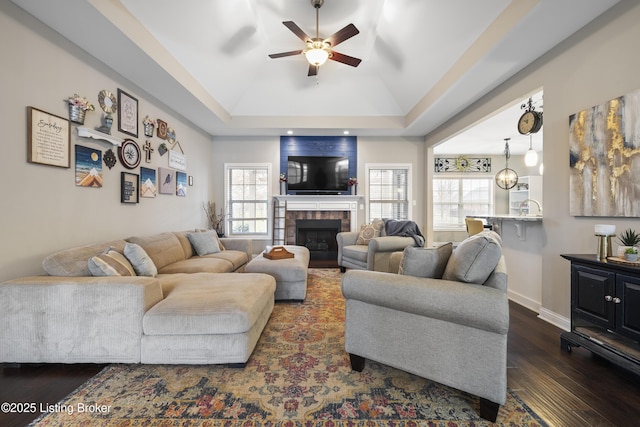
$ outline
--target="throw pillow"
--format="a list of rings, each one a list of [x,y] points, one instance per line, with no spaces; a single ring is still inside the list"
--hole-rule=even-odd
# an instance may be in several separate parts
[[[384,226],[384,221],[380,220],[375,220],[369,224],[362,225],[358,236],[356,242],[357,245],[368,245],[369,241],[376,237],[380,237]]]
[[[143,248],[137,244],[127,242],[124,249],[124,256],[130,261],[137,275],[154,277],[158,274],[156,266]]]
[[[110,248],[102,254],[93,257],[88,260],[88,266],[89,270],[93,276],[135,276],[136,274],[134,268],[124,255]]]
[[[443,275],[443,279],[483,285],[499,263],[502,254],[501,246],[499,240],[492,235],[492,232],[483,232],[470,237],[461,242],[451,256],[448,262]]]
[[[198,256],[203,256],[209,254],[217,253],[221,251],[218,240],[217,236],[215,236],[213,231],[208,231],[206,232],[188,233],[187,236],[194,249]]]
[[[434,278],[441,279],[448,261],[453,251],[453,243],[447,243],[435,248],[405,247],[401,263],[398,274],[424,278]]]

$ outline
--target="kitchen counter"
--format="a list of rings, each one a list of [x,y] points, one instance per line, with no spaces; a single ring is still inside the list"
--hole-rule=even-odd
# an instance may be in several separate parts
[[[487,223],[492,225],[494,231],[502,235],[503,221],[510,221],[515,228],[517,235],[520,240],[526,240],[526,226],[528,222],[538,223],[542,222],[543,218],[541,215],[496,215],[485,215],[467,216],[470,218],[486,219]]]

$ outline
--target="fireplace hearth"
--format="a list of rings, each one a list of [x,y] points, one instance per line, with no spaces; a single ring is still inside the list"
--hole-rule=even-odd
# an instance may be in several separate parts
[[[337,249],[336,234],[342,230],[342,224],[341,220],[331,219],[300,219],[295,222],[296,234],[296,245],[308,247],[310,254],[310,260],[337,260]]]

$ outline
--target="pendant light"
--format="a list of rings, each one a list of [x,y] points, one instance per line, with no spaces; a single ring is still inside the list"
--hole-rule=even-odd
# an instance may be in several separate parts
[[[510,156],[509,146],[509,142],[510,138],[505,138],[505,148],[504,153],[506,162],[505,163],[505,168],[501,170],[496,174],[495,179],[497,185],[502,189],[508,190],[516,186],[518,180],[518,176],[516,172],[508,167],[508,163]]]
[[[532,149],[532,137],[530,134],[530,147],[528,151],[526,153],[524,159],[525,165],[529,167],[532,167],[536,165],[538,161],[538,155],[536,151]]]

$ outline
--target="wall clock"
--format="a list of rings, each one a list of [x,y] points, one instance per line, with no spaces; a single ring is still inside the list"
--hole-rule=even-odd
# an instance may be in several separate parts
[[[133,169],[140,165],[141,159],[141,152],[139,147],[136,142],[130,139],[125,139],[122,143],[118,150],[118,156],[120,161],[125,167],[129,169]]]
[[[535,111],[533,104],[532,98],[529,98],[528,103],[522,104],[521,108],[526,109],[526,110],[521,116],[518,121],[517,127],[520,134],[527,135],[533,134],[538,132],[542,126],[543,118],[542,113]]]
[[[518,122],[518,130],[520,134],[527,135],[537,133],[540,129],[542,125],[542,113],[534,111],[527,111],[523,113]]]

